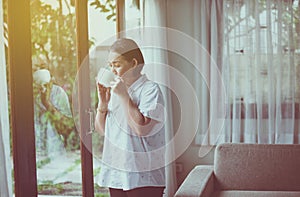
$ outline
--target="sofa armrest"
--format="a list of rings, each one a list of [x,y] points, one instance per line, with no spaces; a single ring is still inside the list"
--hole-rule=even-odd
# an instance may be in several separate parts
[[[203,165],[198,165],[190,172],[175,194],[175,197],[207,197],[211,196],[214,190],[214,177],[213,172],[214,174],[213,166]]]

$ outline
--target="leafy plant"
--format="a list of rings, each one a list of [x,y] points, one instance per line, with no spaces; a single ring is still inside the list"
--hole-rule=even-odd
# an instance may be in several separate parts
[[[95,176],[99,174],[101,170],[101,167],[99,167],[93,170],[93,175]]]
[[[75,13],[71,12],[72,2],[64,1],[68,8],[68,13],[62,13],[62,0],[57,1],[59,5],[58,7],[54,7],[51,5],[47,4],[40,0],[30,1],[31,7],[31,23],[32,53],[33,71],[43,68],[45,68],[49,70],[55,83],[66,91],[70,102],[72,87],[76,75],[77,69],[76,35],[74,30],[76,29]],[[40,113],[44,113],[43,118],[39,124],[45,124],[45,127],[48,119],[52,126],[62,138],[64,145],[67,150],[74,150],[79,149],[79,137],[76,131],[73,119],[71,117],[67,117],[59,113],[59,110],[49,110]],[[34,86],[34,93],[35,99],[40,94],[40,90]]]
[[[100,12],[107,13],[108,15],[106,17],[107,20],[111,20],[116,21],[116,4],[115,0],[105,0],[104,2],[100,0],[93,0],[90,4],[90,6],[92,6],[96,9],[100,9]]]
[[[64,86],[69,93],[76,74],[77,63],[76,56],[76,35],[74,30],[76,29],[75,13],[70,12],[64,15],[61,8],[54,8],[50,5],[44,3],[40,0],[35,0],[31,2],[31,17],[32,51],[32,59],[34,67],[33,69],[44,67],[48,68],[58,84]]]
[[[107,20],[111,20],[116,21],[116,12],[117,14],[116,0],[91,0],[90,6],[94,7],[95,9],[99,9],[100,11],[100,12],[108,14],[106,17]],[[137,7],[135,8],[140,9],[140,1],[138,0],[132,0],[131,5]],[[124,1],[125,3],[125,0]]]
[[[51,162],[51,159],[48,157],[46,158],[36,162],[36,167],[39,169],[46,165],[47,164]]]

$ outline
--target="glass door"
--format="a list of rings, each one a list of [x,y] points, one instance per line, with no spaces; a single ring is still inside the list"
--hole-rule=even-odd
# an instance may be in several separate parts
[[[82,196],[82,188],[80,146],[80,138],[76,129],[73,118],[71,101],[71,94],[77,70],[76,41],[76,35],[75,31],[76,27],[75,6],[74,1],[70,0],[34,0],[30,2],[31,26],[32,55],[33,90],[34,96],[34,117],[35,139],[38,195],[50,195],[57,196],[61,195],[78,196]]]

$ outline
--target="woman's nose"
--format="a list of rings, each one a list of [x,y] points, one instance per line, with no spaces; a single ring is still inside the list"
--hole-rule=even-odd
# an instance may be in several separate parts
[[[114,66],[111,66],[111,72],[114,72],[112,73],[117,74],[116,70],[115,70]]]
[[[115,66],[110,66],[111,73],[112,72],[115,70],[114,67]]]

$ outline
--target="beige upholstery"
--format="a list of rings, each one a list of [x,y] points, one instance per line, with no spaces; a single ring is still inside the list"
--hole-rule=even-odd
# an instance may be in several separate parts
[[[231,190],[229,191],[217,191],[211,196],[214,197],[300,197],[300,192],[296,192],[280,191],[245,191]]]
[[[196,166],[190,173],[175,194],[176,197],[226,197],[235,197],[239,196],[252,197],[292,197],[296,196],[300,197],[300,145],[273,145],[251,144],[241,144],[225,143],[217,146],[215,154],[214,166]]]

